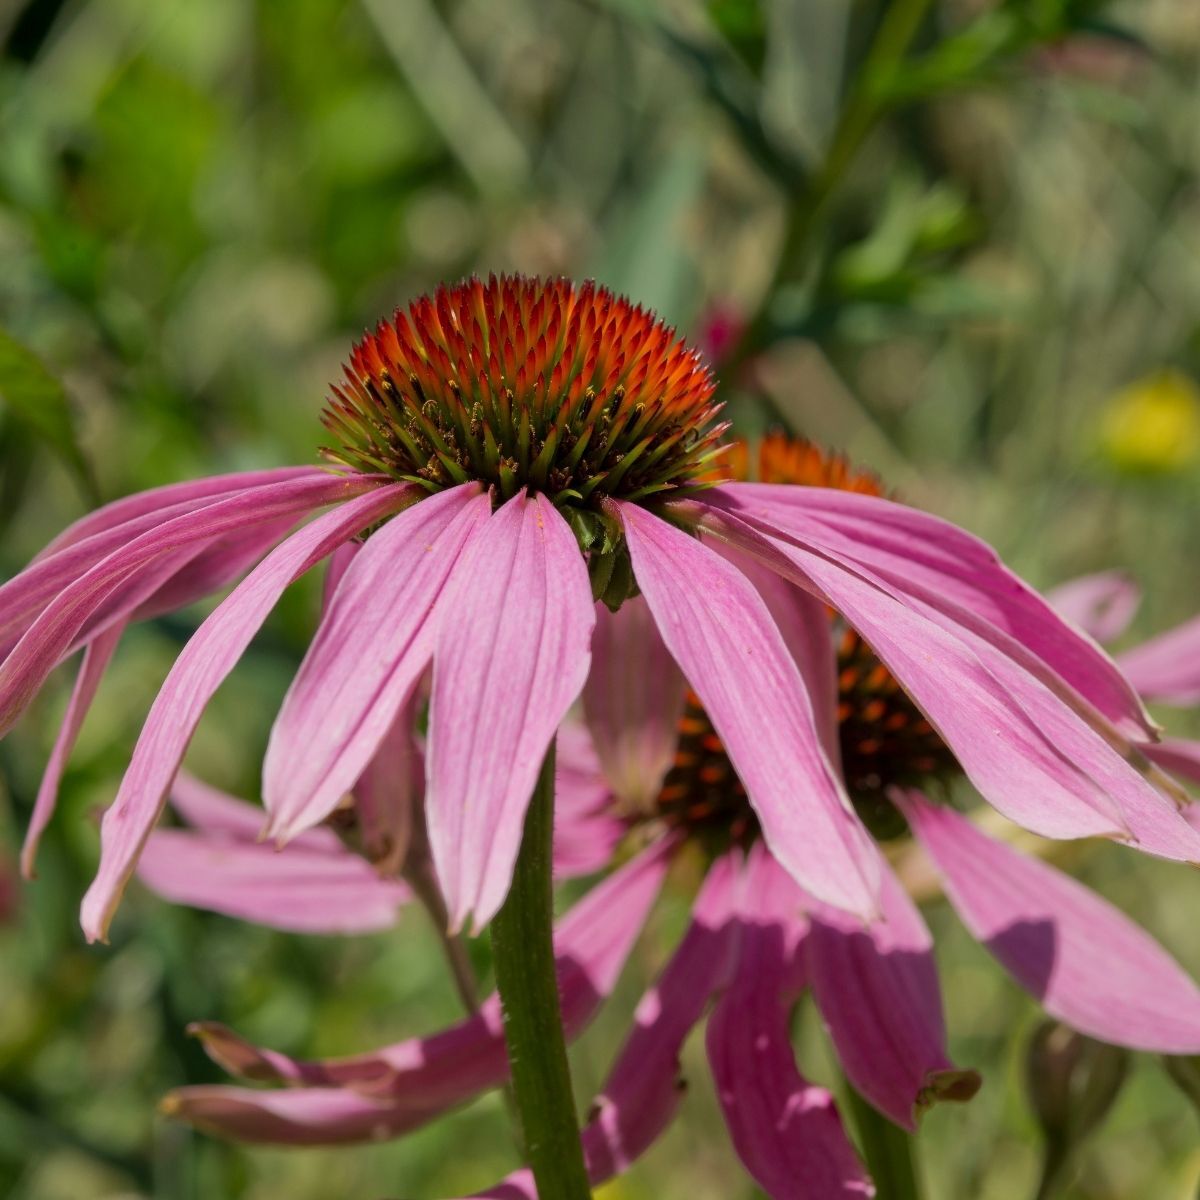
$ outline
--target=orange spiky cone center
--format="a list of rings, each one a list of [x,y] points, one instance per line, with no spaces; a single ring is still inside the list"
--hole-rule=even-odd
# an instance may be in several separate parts
[[[384,473],[434,491],[473,479],[487,484],[503,501],[524,487],[541,491],[562,508],[597,511],[606,496],[633,501],[688,494],[704,485],[726,427],[718,423],[713,378],[696,353],[653,315],[595,284],[512,276],[492,277],[486,282],[475,278],[418,299],[363,338],[352,353],[343,384],[335,387],[322,419],[337,443],[322,450],[327,458],[355,470]]]

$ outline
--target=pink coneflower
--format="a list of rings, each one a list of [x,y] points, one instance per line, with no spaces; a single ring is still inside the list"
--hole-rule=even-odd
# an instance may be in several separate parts
[[[584,697],[599,756],[573,732],[560,746],[559,821],[564,858],[573,844],[642,846],[638,855],[604,882],[604,904],[592,907],[595,891],[580,903],[612,937],[636,935],[668,859],[700,849],[711,864],[694,906],[692,926],[635,1015],[635,1026],[582,1134],[594,1183],[622,1169],[655,1139],[676,1109],[679,1047],[715,1001],[706,1031],[710,1063],[734,1145],[750,1173],[772,1197],[866,1196],[872,1190],[826,1090],[807,1082],[796,1069],[789,1036],[790,1010],[801,993],[812,992],[848,1078],[861,1095],[896,1124],[911,1130],[929,1103],[973,1095],[979,1078],[949,1061],[931,935],[888,862],[914,833],[968,927],[1047,1011],[1086,1033],[1122,1045],[1172,1054],[1200,1050],[1200,992],[1168,954],[1122,914],[1056,869],[996,840],[945,803],[932,801],[962,770],[944,739],[859,636],[823,609],[824,650],[815,643],[816,620],[788,644],[828,685],[816,721],[856,810],[878,837],[871,850],[879,874],[881,918],[867,925],[801,889],[773,854],[740,775],[707,711],[673,663],[646,600],[634,597],[615,614],[598,609],[594,665]],[[169,1110],[214,1132],[250,1140],[301,1143],[354,1141],[406,1132],[505,1077],[498,1030],[477,1020],[429,1039],[416,1039],[375,1053],[331,1062],[303,1062],[251,1046],[218,1026],[202,1030],[207,1050],[232,1072],[301,1089],[263,1092],[231,1087],[183,1089],[169,1097]],[[878,489],[871,480],[805,446],[770,440],[762,450],[760,473],[867,495]],[[1101,602],[1098,586],[1084,585],[1058,597],[1076,618],[1108,613],[1110,635],[1120,594]],[[577,949],[563,926],[557,942],[565,1005]],[[482,1196],[532,1196],[531,1178],[524,1171]]]
[[[484,925],[504,900],[539,764],[588,672],[596,596],[615,609],[639,589],[668,650],[699,696],[735,767],[773,857],[814,898],[867,919],[881,912],[879,861],[813,716],[824,702],[821,645],[830,635],[823,607],[832,606],[872,646],[988,800],[1007,815],[1046,837],[1113,836],[1170,859],[1200,860],[1200,840],[1134,741],[1155,736],[1136,694],[1111,661],[1003,566],[986,546],[949,524],[875,495],[769,483],[711,485],[722,431],[707,369],[651,315],[591,285],[495,277],[438,290],[363,339],[326,412],[334,474],[314,468],[203,481],[128,498],[83,519],[2,590],[8,655],[0,668],[0,730],[10,726],[58,662],[80,647],[85,660],[34,825],[45,822],[57,771],[124,622],[176,606],[229,581],[272,547],[185,646],[150,713],[118,795],[103,821],[100,871],[82,906],[87,936],[102,937],[205,706],[289,583],[351,538],[366,541],[340,582],[273,728],[262,782],[270,836],[284,842],[325,819],[360,776],[431,662],[427,811],[432,857],[454,927]],[[337,507],[285,537],[294,521],[330,504]]]

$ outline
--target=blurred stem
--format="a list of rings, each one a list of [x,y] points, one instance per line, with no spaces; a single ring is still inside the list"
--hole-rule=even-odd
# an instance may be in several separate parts
[[[580,1140],[562,1026],[553,947],[552,849],[555,752],[553,742],[547,753],[528,808],[521,847],[508,897],[492,924],[494,959],[513,1085],[527,1157],[540,1196],[555,1200],[590,1200],[591,1195]]]
[[[463,940],[460,935],[448,933],[449,918],[445,903],[429,862],[423,858],[417,866],[407,865],[403,874],[428,915],[438,936],[444,957],[453,979],[456,990],[465,1009],[472,1015],[479,1011],[480,1003],[477,979]]]
[[[878,1112],[849,1085],[846,1090],[859,1134],[864,1158],[875,1183],[879,1200],[921,1200],[921,1192],[917,1179],[913,1138]]]
[[[887,88],[882,85],[906,54],[933,0],[893,0],[884,14],[873,41],[842,108],[825,158],[802,197],[791,209],[771,280],[764,291],[762,303],[721,368],[730,379],[741,365],[770,341],[772,330],[771,310],[778,290],[795,274],[806,251],[812,234],[828,202],[887,107]]]

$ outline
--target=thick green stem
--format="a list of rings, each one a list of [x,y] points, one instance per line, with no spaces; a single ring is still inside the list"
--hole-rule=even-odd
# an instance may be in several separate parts
[[[868,1168],[876,1185],[878,1200],[921,1200],[921,1191],[918,1181],[913,1140],[907,1133],[880,1114],[851,1088],[847,1088],[849,1103],[860,1137],[860,1145]]]
[[[552,854],[555,754],[553,744],[547,754],[528,809],[522,843],[508,898],[492,924],[495,973],[501,998],[506,1041],[526,1155],[543,1200],[588,1200],[591,1196],[578,1128],[561,1019],[553,951]]]

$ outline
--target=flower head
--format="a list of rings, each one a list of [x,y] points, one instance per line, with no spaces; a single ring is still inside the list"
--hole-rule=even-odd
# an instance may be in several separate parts
[[[53,806],[59,772],[126,622],[172,609],[241,579],[182,650],[149,714],[118,795],[102,822],[100,871],[83,904],[87,936],[102,937],[206,706],[290,582],[351,542],[362,546],[339,579],[273,728],[262,774],[268,833],[282,843],[327,819],[361,778],[431,667],[426,803],[431,854],[453,926],[485,924],[504,901],[538,767],[597,655],[598,672],[586,698],[599,753],[624,800],[641,803],[667,772],[685,678],[726,753],[772,856],[808,894],[867,920],[882,911],[879,857],[853,801],[871,788],[884,742],[860,737],[851,749],[866,764],[849,779],[839,767],[831,609],[887,671],[855,673],[852,704],[905,722],[904,754],[920,742],[936,766],[940,741],[993,806],[1046,837],[1110,836],[1177,860],[1200,860],[1200,835],[1179,813],[1172,785],[1140,749],[1157,735],[1136,694],[1109,658],[963,530],[894,502],[841,466],[847,490],[795,475],[796,463],[820,466],[809,451],[778,446],[762,460],[790,482],[723,482],[717,469],[720,434],[708,371],[653,318],[599,288],[517,278],[468,283],[420,301],[363,342],[328,412],[340,472],[308,467],[198,481],[127,498],[82,519],[0,592],[0,730],[9,728],[59,661],[84,649],[78,683],[36,808],[26,860]],[[607,649],[640,622],[646,654],[621,668]],[[631,743],[654,769],[629,770]]]
[[[801,627],[778,602],[772,610],[803,677],[830,685],[814,692],[814,722],[858,812],[887,845],[870,847],[879,875],[879,918],[867,924],[800,887],[772,850],[746,784],[701,699],[688,688],[643,597],[598,615],[595,662],[583,698],[596,743],[569,724],[560,738],[556,858],[561,876],[593,871],[622,844],[638,849],[581,901],[556,938],[571,1034],[583,1026],[576,974],[582,965],[595,1001],[609,990],[672,860],[685,855],[708,863],[689,929],[644,1000],[582,1134],[594,1182],[621,1171],[656,1139],[679,1105],[678,1056],[685,1037],[705,1017],[709,1060],[733,1144],[751,1174],[770,1196],[869,1196],[872,1187],[840,1123],[831,1094],[802,1077],[792,1053],[788,1015],[798,997],[812,995],[852,1086],[892,1121],[911,1130],[930,1104],[971,1098],[980,1078],[950,1060],[931,934],[891,863],[896,849],[927,856],[963,921],[1008,972],[1056,1018],[1111,1043],[1167,1053],[1194,1053],[1200,1046],[1200,991],[1163,949],[1123,914],[1048,864],[1027,856],[921,790],[963,769],[931,724],[889,742],[919,712],[862,639],[847,642],[842,616],[798,593],[789,598],[813,619]],[[170,1100],[174,1113],[220,1134],[262,1141],[339,1142],[407,1131],[505,1078],[498,1031],[477,1020],[427,1039],[333,1062],[302,1062],[251,1046],[222,1028],[202,1032],[209,1053],[234,1073],[304,1089],[267,1093],[232,1087],[184,1089]],[[1109,577],[1076,585],[1056,597],[1073,621],[1113,636],[1132,607],[1125,581]],[[1190,685],[1179,675],[1156,675],[1154,644],[1143,658],[1146,686],[1177,697]],[[772,444],[769,454],[812,465],[822,457],[810,447]],[[482,1196],[534,1196],[525,1172]],[[823,477],[852,482],[860,476],[836,460]],[[1166,638],[1193,645],[1196,634],[1187,626]],[[863,736],[878,742],[867,756],[855,747]],[[823,677],[813,643],[829,654]],[[866,692],[850,668],[875,680]],[[759,714],[765,737],[774,714]]]

